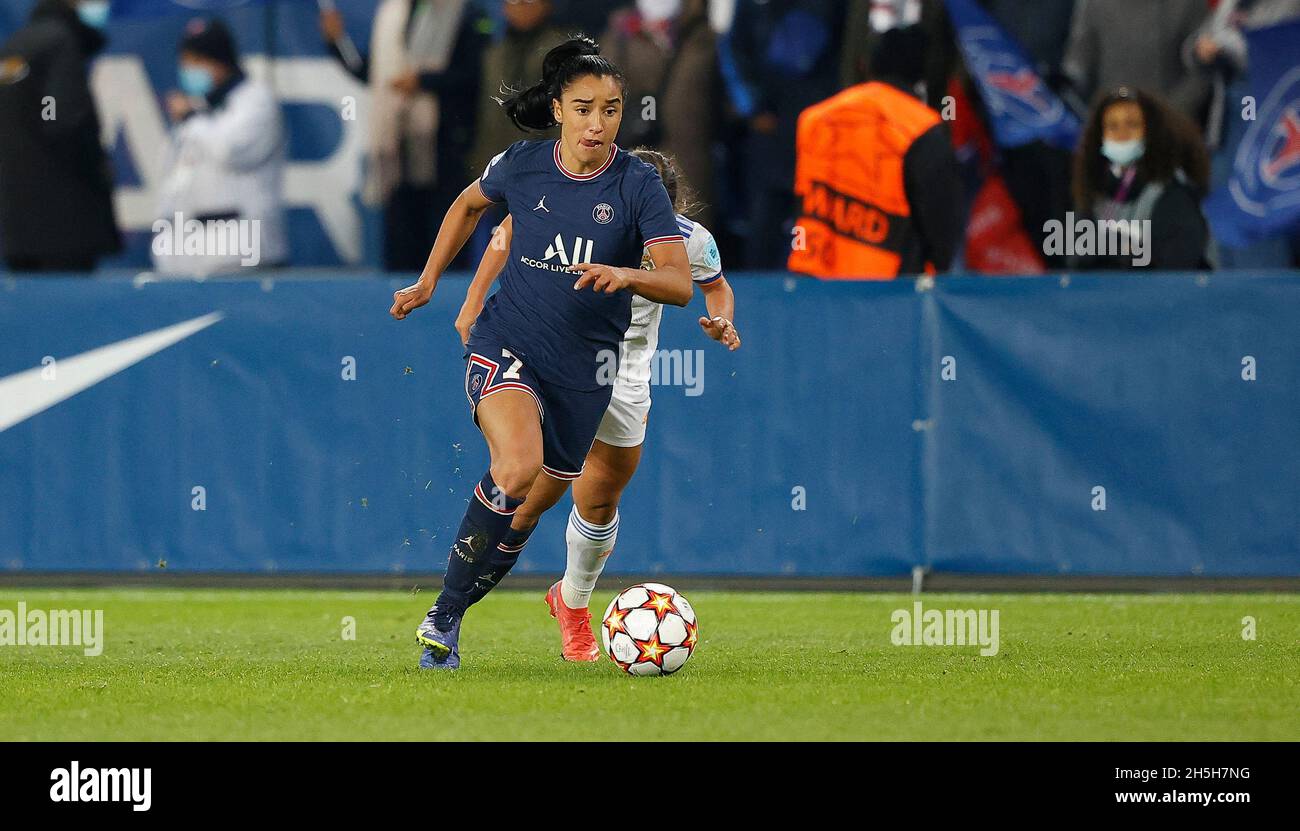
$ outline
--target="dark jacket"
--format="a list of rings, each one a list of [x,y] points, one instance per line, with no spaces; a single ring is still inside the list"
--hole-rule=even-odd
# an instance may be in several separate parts
[[[841,50],[845,7],[834,0],[738,0],[732,29],[720,47],[721,68],[732,105],[739,116],[747,120],[761,113],[775,114],[778,126],[774,134],[750,133],[746,149],[747,176],[763,187],[789,191],[794,175],[796,130],[799,113],[839,91]]]
[[[1208,14],[1208,3],[1202,0],[1088,0],[1076,5],[1062,68],[1084,101],[1122,84],[1138,87],[1160,94],[1179,110],[1200,124],[1210,89],[1208,80],[1183,65],[1182,46],[1198,30]],[[1035,15],[1040,14],[1035,3]]]
[[[720,95],[715,38],[704,15],[681,17],[673,23],[671,46],[662,44],[644,30],[639,14],[633,10],[615,14],[601,41],[603,53],[617,64],[628,78],[627,101],[619,139],[629,149],[644,143],[671,155],[699,205],[690,209],[691,217],[709,227],[713,221],[713,143],[717,103]],[[655,100],[659,136],[640,142],[634,140],[636,122],[641,121],[646,95]]]
[[[962,180],[947,124],[940,122],[917,138],[905,154],[903,166],[904,191],[910,208],[914,233],[902,256],[899,274],[918,274],[924,272],[926,262],[932,264],[937,272],[946,272],[950,269],[964,235],[966,215],[962,193]]]
[[[516,90],[526,88],[541,79],[544,56],[549,50],[568,38],[563,29],[544,23],[531,31],[518,31],[506,28],[500,40],[493,43],[484,50],[476,111],[476,134],[472,151],[468,155],[468,175],[471,180],[480,176],[491,159],[515,142],[524,139],[554,139],[559,137],[558,127],[547,131],[523,132],[513,125],[496,99],[509,96],[504,88]]]
[[[1201,194],[1195,187],[1179,178],[1164,183],[1149,183],[1140,177],[1133,183],[1123,201],[1117,202],[1116,197],[1120,186],[1118,177],[1109,174],[1103,184],[1103,192],[1096,195],[1092,209],[1082,213],[1086,219],[1132,219],[1148,221],[1149,237],[1145,244],[1151,260],[1144,266],[1135,265],[1132,257],[1112,253],[1073,257],[1072,267],[1082,270],[1122,270],[1145,267],[1150,270],[1199,270],[1212,267],[1209,228],[1200,207]]]
[[[72,7],[62,0],[39,0],[28,23],[0,47],[0,244],[7,259],[41,262],[51,259],[83,258],[89,261],[122,248],[113,210],[111,174],[108,159],[99,139],[100,122],[88,82],[89,60],[105,45],[101,34],[81,23]]]

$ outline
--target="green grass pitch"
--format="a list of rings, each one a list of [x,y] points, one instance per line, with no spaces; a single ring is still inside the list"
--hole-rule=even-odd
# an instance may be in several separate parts
[[[420,672],[412,633],[432,598],[429,593],[273,590],[1,590],[0,608],[104,609],[104,654],[87,658],[78,647],[0,646],[0,740],[173,740],[718,739],[1299,740],[1300,732],[1300,597],[1293,595],[923,595],[924,607],[999,609],[1000,652],[981,658],[976,647],[908,647],[891,644],[891,611],[912,605],[911,595],[697,591],[685,577],[677,582],[699,611],[701,643],[683,671],[667,678],[628,678],[603,657],[597,665],[568,665],[558,659],[558,633],[539,592],[500,590],[469,612],[461,641],[465,667],[458,673]],[[597,592],[592,607],[602,610],[619,585],[611,578]],[[1246,615],[1256,619],[1256,640],[1241,637]],[[355,640],[342,638],[344,616],[355,618]]]

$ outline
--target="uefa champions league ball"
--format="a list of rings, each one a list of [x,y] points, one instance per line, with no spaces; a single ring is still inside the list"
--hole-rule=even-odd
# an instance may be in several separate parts
[[[601,632],[605,652],[622,670],[632,675],[668,675],[680,669],[692,654],[698,639],[698,625],[694,609],[685,597],[666,585],[658,583],[644,583],[627,588],[612,600],[604,615]]]

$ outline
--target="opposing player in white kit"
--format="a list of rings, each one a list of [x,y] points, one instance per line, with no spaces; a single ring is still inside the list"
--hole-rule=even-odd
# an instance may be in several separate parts
[[[589,599],[618,535],[618,504],[639,463],[651,403],[650,386],[652,361],[657,347],[663,305],[634,296],[631,323],[620,346],[619,370],[610,402],[580,475],[573,483],[573,506],[566,533],[568,555],[565,575],[547,591],[546,601],[561,630],[562,656],[569,661],[596,661],[600,655],[592,632]],[[704,293],[709,315],[698,320],[706,334],[734,351],[741,343],[734,325],[734,293],[723,274],[716,244],[707,228],[678,213],[677,225],[685,238],[692,278]],[[510,249],[511,219],[507,217],[482,259],[455,325],[465,342]],[[543,514],[562,497],[562,486],[531,494],[513,515],[512,529],[529,533]],[[679,175],[670,158],[654,150],[637,149],[632,154],[656,167],[676,209],[681,210],[685,188],[679,185]],[[496,562],[489,578],[495,583],[510,570],[523,548],[523,543],[512,551],[503,546],[494,553]],[[643,258],[643,269],[651,264]]]

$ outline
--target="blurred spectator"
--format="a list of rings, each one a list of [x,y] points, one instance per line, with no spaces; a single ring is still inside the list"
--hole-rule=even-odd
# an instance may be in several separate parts
[[[1038,140],[1020,146],[999,148],[1000,171],[1007,189],[1019,210],[1023,228],[1037,251],[1044,252],[1045,222],[1061,215],[1070,208],[1072,149],[1059,148]],[[981,0],[983,6],[1008,35],[1023,47],[1037,74],[1077,110],[1085,110],[1085,105],[1072,90],[1062,70],[1076,0]],[[1049,268],[1065,268],[1065,258],[1043,253]],[[978,90],[972,88],[971,93],[978,98]]]
[[[195,19],[187,25],[179,46],[178,79],[181,89],[169,92],[165,103],[173,128],[159,196],[159,224],[153,252],[155,269],[164,273],[200,275],[237,271],[242,265],[273,266],[287,263],[288,251],[282,204],[282,180],[285,161],[285,132],[278,103],[268,86],[248,78],[241,69],[233,36],[220,20]],[[254,259],[232,246],[190,252],[174,244],[178,214],[182,222],[258,221],[256,237],[245,224],[244,239],[258,241]]]
[[[363,197],[368,204],[384,208],[384,268],[407,271],[422,269],[430,250],[442,215],[466,184],[466,157],[473,140],[474,122],[462,114],[476,112],[483,50],[487,45],[490,26],[467,0],[382,0],[376,11],[368,56],[345,54],[340,48],[346,34],[342,18],[336,10],[323,11],[319,22],[329,50],[351,74],[371,87],[371,98],[367,176]]]
[[[121,250],[121,240],[114,217],[110,166],[100,140],[100,121],[88,82],[89,62],[106,44],[101,31],[108,20],[108,0],[89,0],[78,4],[65,0],[39,0],[28,22],[0,47],[0,233],[7,265],[14,271],[91,271],[100,257]]]
[[[1212,87],[1211,103],[1206,131],[1206,143],[1212,150],[1222,143],[1228,85],[1236,86],[1232,100],[1238,101],[1250,92],[1243,82],[1248,68],[1247,44],[1242,29],[1273,25],[1300,15],[1300,0],[1219,0],[1214,12],[1184,44],[1183,55],[1185,64],[1191,71],[1203,73],[1210,78]]]
[[[478,177],[492,158],[518,140],[558,139],[559,127],[543,132],[522,133],[505,114],[500,102],[508,90],[516,90],[528,86],[543,75],[542,67],[545,53],[568,37],[565,30],[552,23],[553,5],[551,0],[503,0],[500,5],[505,27],[500,37],[484,50],[476,122],[477,127],[472,150],[468,156],[467,181]],[[465,255],[472,262],[477,262],[486,248],[496,227],[507,215],[505,207],[494,205],[487,210],[466,247]]]
[[[844,41],[841,60],[841,85],[847,87],[869,80],[870,57],[880,34],[891,29],[914,25],[920,23],[923,0],[848,0],[848,10],[844,22]],[[925,5],[934,5],[936,0],[925,0]]]
[[[477,105],[477,131],[467,167],[468,178],[475,178],[480,175],[491,158],[519,139],[556,138],[558,129],[532,135],[521,133],[506,116],[499,102],[505,91],[523,88],[542,76],[542,64],[546,52],[567,38],[565,31],[551,23],[552,0],[503,0],[501,7],[506,26],[502,36],[483,51],[481,87]]]
[[[619,8],[629,5],[630,0],[555,0],[555,22],[567,33],[594,33],[602,31],[607,24],[610,16]]]
[[[980,0],[990,14],[1016,42],[1022,46],[1040,77],[1055,89],[1065,56],[1076,0]]]
[[[948,129],[937,113],[912,94],[924,72],[925,34],[916,26],[883,32],[872,56],[871,72],[874,80],[848,89],[806,110],[799,118],[795,190],[802,200],[802,214],[797,225],[806,233],[805,245],[796,244],[789,258],[790,270],[829,279],[892,279],[901,275],[948,270],[963,233],[963,188]]]
[[[745,186],[744,202],[749,210],[744,266],[748,268],[783,268],[790,250],[792,218],[795,206],[793,190],[796,125],[801,112],[838,91],[845,6],[833,0],[738,0],[731,31],[719,44],[720,66],[731,107],[749,126],[739,151]]]
[[[602,50],[628,77],[627,103],[618,141],[627,148],[646,147],[663,151],[674,158],[685,179],[695,184],[696,195],[702,204],[693,217],[707,226],[712,223],[711,203],[713,179],[712,146],[717,116],[716,103],[721,93],[718,82],[716,44],[702,1],[692,0],[637,0],[635,8],[614,14],[601,40]]]
[[[1207,0],[1078,0],[1071,26],[1070,37],[1063,68],[1082,100],[1090,100],[1100,90],[1110,90],[1125,85],[1143,88],[1159,95],[1198,124],[1202,122],[1208,94],[1208,84],[1201,74],[1188,70],[1182,59],[1182,47],[1187,38],[1197,30],[1208,14]]]
[[[848,87],[871,79],[870,67],[871,59],[881,34],[892,29],[918,25],[926,35],[923,83],[923,100],[936,109],[942,107],[942,98],[949,94],[948,84],[959,65],[959,56],[944,0],[849,0],[845,19],[841,63],[841,87]]]
[[[1152,269],[1195,269],[1211,267],[1209,231],[1199,204],[1208,188],[1209,162],[1202,140],[1190,120],[1144,90],[1122,87],[1101,97],[1090,113],[1075,160],[1074,188],[1075,208],[1085,220],[1137,221],[1149,230],[1149,238],[1131,245],[1149,251],[1150,261],[1143,266]],[[1076,257],[1076,269],[1123,269],[1137,266],[1131,256],[1112,253]]]
[[[1220,0],[1210,18],[1184,45],[1183,56],[1188,67],[1210,78],[1213,90],[1206,128],[1206,142],[1213,153],[1211,165],[1211,190],[1224,186],[1232,175],[1232,155],[1248,124],[1241,116],[1242,100],[1251,93],[1248,75],[1249,63],[1244,30],[1274,25],[1300,16],[1300,0]],[[1224,268],[1283,268],[1295,265],[1300,258],[1300,233],[1288,238],[1284,235],[1260,240],[1244,248],[1218,247],[1219,265]]]

